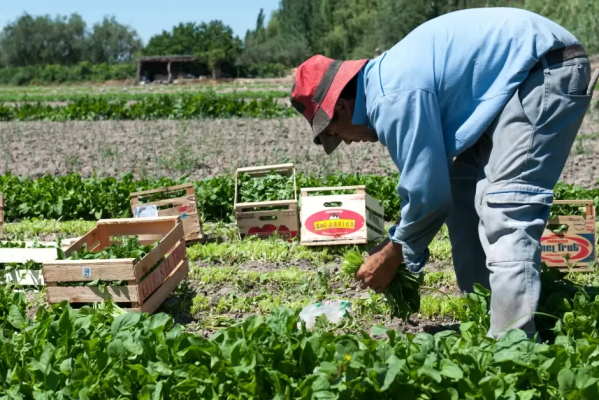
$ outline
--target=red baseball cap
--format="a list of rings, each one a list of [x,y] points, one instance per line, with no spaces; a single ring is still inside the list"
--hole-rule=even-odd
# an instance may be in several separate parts
[[[366,63],[369,59],[342,61],[335,60],[319,55],[315,55],[300,65],[297,70],[291,94],[291,103],[308,121],[312,127],[314,135],[313,140],[315,144],[322,145],[327,154],[331,154],[343,140],[338,137],[329,135],[325,131],[333,117],[336,103],[344,88]]]

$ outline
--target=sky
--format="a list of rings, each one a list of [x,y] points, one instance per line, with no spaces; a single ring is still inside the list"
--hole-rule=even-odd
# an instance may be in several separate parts
[[[181,0],[173,1],[143,0],[23,0],[15,1],[3,0],[0,9],[0,30],[8,21],[13,21],[26,12],[33,16],[49,14],[53,17],[58,14],[67,15],[74,13],[80,14],[90,28],[96,22],[101,21],[104,15],[114,15],[119,22],[130,26],[135,29],[146,45],[151,36],[160,33],[164,30],[169,30],[180,22],[207,22],[211,20],[220,20],[231,27],[236,35],[243,39],[247,30],[254,28],[259,11],[262,7],[268,20],[272,12],[278,8],[279,0]]]

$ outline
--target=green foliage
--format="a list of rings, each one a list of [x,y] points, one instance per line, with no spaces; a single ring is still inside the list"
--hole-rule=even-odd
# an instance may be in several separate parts
[[[2,51],[0,55],[0,64],[9,67],[43,66],[52,65],[72,66],[85,61],[101,64],[106,63],[112,64],[132,61],[135,53],[141,49],[141,42],[135,30],[116,21],[114,17],[104,17],[103,21],[94,25],[91,31],[87,29],[87,25],[78,13],[70,16],[57,16],[53,19],[48,15],[34,17],[26,13],[5,25],[0,36],[0,47]],[[24,83],[28,80],[24,76],[19,78]]]
[[[136,68],[134,63],[127,63],[110,65],[102,63],[98,64],[92,64],[86,61],[73,66],[53,65],[34,65],[10,68],[0,68],[0,84],[21,86],[32,84],[50,84],[73,83],[90,81],[99,82],[103,82],[107,80],[122,80],[135,77],[136,73]],[[5,101],[15,101],[13,100],[2,100]]]
[[[168,315],[161,313],[152,316],[138,313],[123,313],[110,302],[103,307],[84,307],[76,312],[65,302],[47,308],[39,308],[34,318],[27,317],[25,296],[0,286],[0,396],[7,398],[164,398],[177,399],[232,398],[358,399],[371,398],[392,399],[401,394],[402,399],[512,398],[521,399],[596,398],[598,394],[599,371],[596,366],[599,341],[598,321],[599,301],[580,291],[572,298],[571,308],[556,325],[556,337],[554,343],[535,345],[519,330],[510,331],[500,342],[487,338],[485,329],[473,321],[463,322],[460,328],[461,334],[445,331],[433,335],[426,333],[404,335],[381,326],[374,326],[370,333],[336,335],[324,328],[310,331],[298,326],[300,312],[277,307],[268,317],[254,316],[205,338],[187,332]]]
[[[147,96],[134,103],[128,103],[123,99],[112,99],[108,96],[83,97],[64,106],[52,106],[41,103],[27,103],[9,106],[0,105],[0,121],[8,121],[15,120],[19,121],[34,120],[61,121],[84,120],[141,120],[172,119],[179,120],[204,118],[258,117],[267,118],[286,117],[298,115],[292,107],[281,105],[274,98],[255,99],[248,101],[234,94],[218,95],[212,92],[199,92],[195,94],[182,94],[178,96],[166,95]]]
[[[467,0],[442,2],[431,0],[283,0],[265,27],[263,10],[258,16],[256,28],[246,34],[243,53],[239,61],[245,65],[256,64],[260,62],[279,62],[288,66],[296,66],[312,55],[319,54],[338,59],[374,58],[376,49],[384,50],[392,47],[420,25],[441,15],[458,10],[479,7],[519,7],[538,13],[558,23],[574,34],[592,55],[599,50],[599,2],[583,0]]]
[[[244,203],[249,202],[272,201],[285,200],[290,200],[294,198],[294,180],[293,176],[284,176],[273,172],[265,176],[258,177],[243,173],[239,174],[238,179],[238,197],[237,201]]]
[[[0,102],[28,102],[32,103],[41,102],[76,102],[90,97],[90,94],[76,93],[24,93],[20,92],[9,93],[0,93]],[[181,93],[142,92],[115,92],[111,92],[94,94],[93,98],[106,98],[110,100],[139,101],[143,100],[148,97],[159,96],[166,96],[176,98],[181,96]],[[237,90],[227,95],[223,94],[219,94],[209,90],[199,89],[197,92],[210,94],[219,96],[234,96],[237,98],[253,99],[270,98],[289,98],[289,92],[272,90],[256,91],[252,90],[245,91]]]
[[[96,220],[102,218],[119,218],[131,216],[129,194],[133,192],[178,185],[189,181],[187,177],[176,180],[164,177],[158,179],[150,178],[134,181],[130,173],[124,174],[120,179],[95,177],[83,179],[78,173],[60,177],[44,176],[37,179],[16,176],[10,174],[0,175],[0,190],[3,194],[5,203],[5,221],[9,222],[24,219]],[[385,206],[385,221],[396,221],[400,212],[400,199],[397,194],[396,187],[399,175],[393,174],[383,176],[351,174],[342,174],[320,177],[298,174],[296,178],[298,192],[303,187],[324,187],[366,185],[367,192]],[[193,182],[198,201],[198,206],[207,221],[232,221],[234,192],[234,179],[229,174]],[[265,178],[285,181],[284,186],[272,186],[254,178],[249,179],[247,189],[242,189],[244,198],[261,200],[283,197],[291,198],[288,178],[277,175],[277,178]],[[593,199],[599,209],[599,189],[583,189],[577,186],[558,183],[555,188],[555,199]]]
[[[80,251],[74,251],[67,256],[63,253],[61,253],[59,259],[64,260],[80,260],[103,259],[117,259],[132,258],[136,261],[141,260],[145,255],[149,254],[156,244],[146,245],[141,245],[137,237],[127,237],[121,242],[114,242],[99,251],[91,251],[87,249],[87,245],[85,243]]]

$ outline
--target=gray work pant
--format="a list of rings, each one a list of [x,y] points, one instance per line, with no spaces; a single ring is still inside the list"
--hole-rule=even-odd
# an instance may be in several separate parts
[[[561,174],[591,98],[586,92],[590,77],[589,59],[579,58],[549,67],[543,56],[543,69],[531,72],[489,128],[477,143],[454,160],[451,172],[452,194],[455,208],[447,221],[458,284],[462,292],[472,292],[475,281],[492,290],[490,336],[498,338],[511,329],[518,328],[523,330],[532,338],[536,332],[533,313],[537,310],[540,293],[541,236],[546,224],[553,199],[553,189]]]

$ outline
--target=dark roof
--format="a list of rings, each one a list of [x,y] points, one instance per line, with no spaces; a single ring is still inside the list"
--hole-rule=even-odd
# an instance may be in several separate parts
[[[196,57],[189,55],[172,55],[170,56],[153,56],[139,57],[136,61],[143,62],[190,62],[196,60]]]

